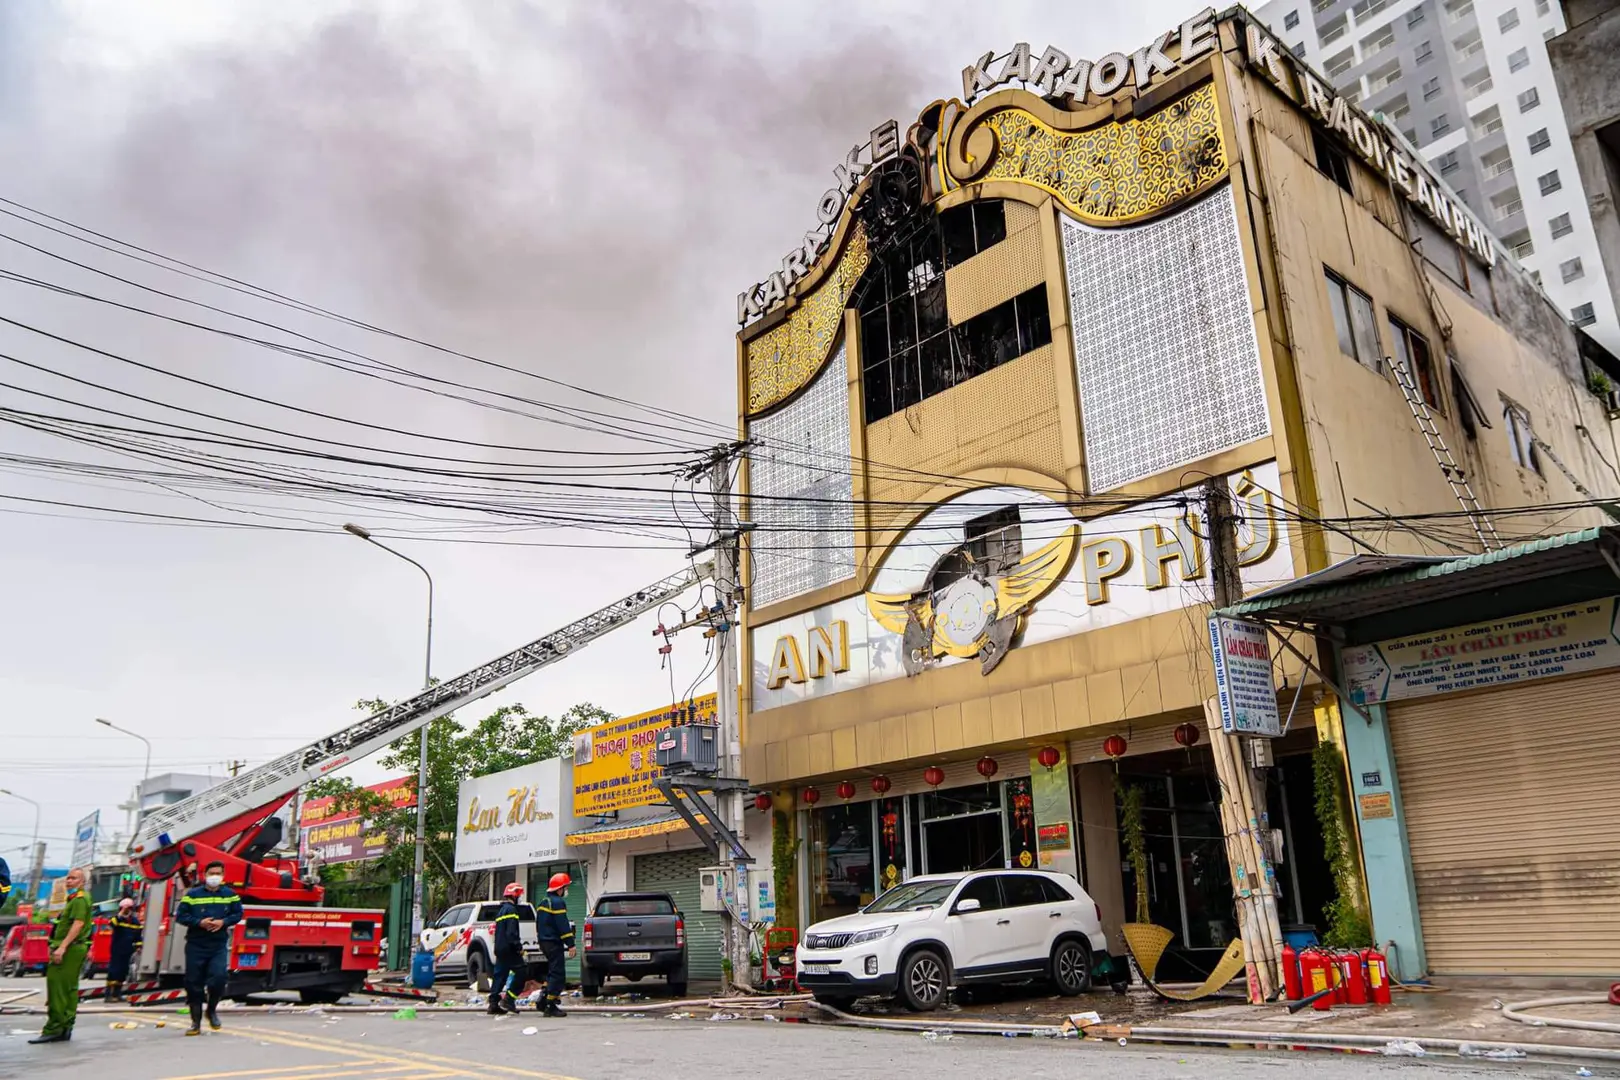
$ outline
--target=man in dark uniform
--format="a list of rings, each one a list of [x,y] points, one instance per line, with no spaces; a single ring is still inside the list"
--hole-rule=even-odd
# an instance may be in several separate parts
[[[133,898],[127,897],[120,900],[118,911],[112,921],[108,964],[106,1002],[123,1001],[123,986],[127,979],[133,952],[142,942],[142,926],[135,913]]]
[[[4,908],[8,900],[12,885],[9,866],[4,858],[0,856],[0,908]]]
[[[216,861],[206,865],[204,884],[192,887],[180,900],[175,920],[188,928],[185,949],[185,986],[191,1018],[188,1036],[198,1035],[206,1001],[206,1015],[211,1028],[218,1031],[221,1026],[216,1010],[227,981],[231,934],[231,929],[243,916],[241,900],[223,881],[224,864]]]
[[[68,1041],[72,1035],[79,999],[79,983],[90,944],[92,917],[90,903],[83,891],[86,876],[80,868],[69,871],[64,880],[67,896],[63,910],[53,924],[49,942],[50,953],[46,975],[47,987],[47,1021],[40,1035],[29,1042],[36,1044]]]
[[[493,947],[495,952],[492,985],[486,1012],[492,1015],[517,1012],[514,997],[509,991],[508,980],[515,975],[517,984],[521,990],[526,967],[523,957],[519,903],[523,890],[522,885],[512,881],[504,890],[504,900],[498,910],[494,923]]]
[[[565,899],[571,879],[567,873],[558,872],[549,879],[547,896],[536,906],[538,943],[545,955],[548,967],[545,988],[537,1004],[538,1010],[545,1016],[562,1017],[567,1014],[559,1007],[566,976],[565,957],[570,958],[575,955],[573,928],[567,917]]]

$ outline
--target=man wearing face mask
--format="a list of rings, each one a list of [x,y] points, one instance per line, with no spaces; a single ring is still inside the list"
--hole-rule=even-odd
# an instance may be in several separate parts
[[[243,916],[241,900],[223,881],[224,865],[218,861],[207,864],[203,884],[192,888],[180,899],[176,915],[177,922],[187,927],[185,950],[185,986],[191,1018],[188,1036],[199,1035],[205,1006],[208,1023],[214,1031],[221,1027],[216,1010],[227,981],[231,930]]]
[[[79,999],[79,983],[89,946],[92,917],[89,901],[83,891],[85,876],[81,869],[72,869],[63,880],[67,891],[66,904],[53,925],[49,940],[49,958],[47,970],[47,1021],[40,1035],[29,1042],[36,1044],[68,1041],[72,1035]]]
[[[548,967],[545,988],[536,1006],[543,1015],[561,1018],[567,1014],[560,1008],[561,995],[565,985],[565,955],[570,958],[575,955],[573,928],[567,917],[565,897],[572,880],[568,874],[559,872],[549,879],[547,896],[536,905],[538,942],[545,955]]]

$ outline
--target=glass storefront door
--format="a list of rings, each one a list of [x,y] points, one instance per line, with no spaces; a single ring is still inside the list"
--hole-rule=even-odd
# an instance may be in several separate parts
[[[998,781],[953,789],[928,791],[918,796],[921,827],[922,872],[935,874],[1001,868],[1005,866],[1007,845],[1003,785]]]
[[[874,808],[870,801],[814,809],[810,814],[811,870],[811,914],[814,922],[853,913],[874,898],[876,891],[873,836]]]

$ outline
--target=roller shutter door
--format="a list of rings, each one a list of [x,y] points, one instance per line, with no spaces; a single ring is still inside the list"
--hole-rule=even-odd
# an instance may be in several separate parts
[[[1390,706],[1389,719],[1428,966],[1437,975],[1544,975],[1613,977],[1620,969],[1620,749],[1613,737],[1614,719],[1620,712],[1620,674],[1609,673]]]
[[[691,980],[720,980],[723,975],[722,963],[723,923],[721,914],[700,911],[699,871],[706,863],[706,853],[700,849],[686,852],[668,852],[635,856],[633,871],[634,889],[638,891],[666,892],[674,898],[677,908],[683,914],[688,956],[688,973]]]

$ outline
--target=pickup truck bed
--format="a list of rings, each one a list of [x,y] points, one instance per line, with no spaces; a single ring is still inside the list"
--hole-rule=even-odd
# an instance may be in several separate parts
[[[586,999],[597,996],[604,981],[611,977],[624,977],[636,982],[648,974],[664,977],[673,996],[683,997],[687,990],[687,964],[684,921],[671,896],[663,893],[611,893],[600,896],[591,914],[586,918],[581,939],[581,992]]]

